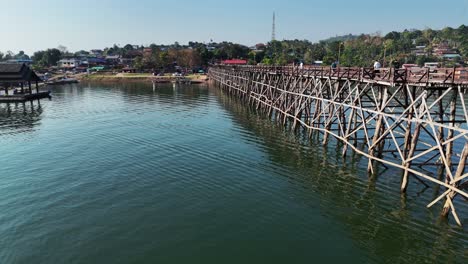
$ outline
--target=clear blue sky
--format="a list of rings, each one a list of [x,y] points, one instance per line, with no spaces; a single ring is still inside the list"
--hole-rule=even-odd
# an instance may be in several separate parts
[[[124,45],[128,43],[143,45],[154,43],[186,43],[190,40],[207,42],[211,39],[217,42],[225,40],[249,45],[270,40],[273,10],[277,15],[277,39],[305,39],[316,41],[333,36],[351,33],[364,33],[385,32],[414,28],[423,29],[428,27],[438,29],[448,26],[457,27],[462,24],[468,24],[468,0],[385,0],[381,1],[363,0],[319,0],[237,0],[233,1],[207,0],[190,1],[186,0],[171,1],[149,0],[23,0],[19,1],[0,0],[1,19],[0,28],[0,52],[25,50],[28,54],[36,50],[64,45],[70,50],[101,48],[115,44]]]

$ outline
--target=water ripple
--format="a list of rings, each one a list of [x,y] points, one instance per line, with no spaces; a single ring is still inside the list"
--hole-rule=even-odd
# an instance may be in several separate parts
[[[81,84],[55,88],[53,100],[30,104],[0,105],[0,158],[3,162],[0,177],[0,258],[2,263],[82,263],[189,262],[218,263],[220,259],[230,259],[234,262],[309,262],[311,258],[318,262],[413,263],[437,262],[450,263],[460,262],[467,255],[464,246],[468,240],[465,230],[440,221],[437,209],[424,210],[425,203],[430,200],[433,190],[419,192],[420,186],[413,184],[409,196],[401,198],[398,189],[399,180],[389,170],[376,181],[369,181],[365,173],[367,164],[359,159],[343,161],[333,143],[326,149],[318,142],[304,140],[249,108],[215,89],[204,86],[178,86],[134,84],[91,85]]]

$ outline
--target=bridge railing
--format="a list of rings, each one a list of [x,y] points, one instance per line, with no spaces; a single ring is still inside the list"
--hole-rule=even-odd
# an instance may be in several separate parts
[[[248,66],[215,65],[217,67],[228,68],[237,70],[253,72],[260,72],[274,74],[278,74],[311,76],[323,78],[344,79],[350,79],[364,81],[372,81],[390,83],[401,83],[424,84],[434,83],[443,84],[457,84],[468,85],[468,68],[455,67],[453,68],[440,68],[433,70],[426,68],[422,68],[416,67],[407,69],[385,68],[376,69],[367,67],[335,67],[337,68],[318,66],[306,66],[302,67],[296,66]]]

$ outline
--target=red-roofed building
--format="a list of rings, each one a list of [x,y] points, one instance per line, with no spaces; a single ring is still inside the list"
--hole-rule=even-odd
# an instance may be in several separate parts
[[[221,62],[222,64],[231,65],[246,65],[247,63],[247,61],[246,60],[236,59],[233,59],[229,60],[225,60]]]

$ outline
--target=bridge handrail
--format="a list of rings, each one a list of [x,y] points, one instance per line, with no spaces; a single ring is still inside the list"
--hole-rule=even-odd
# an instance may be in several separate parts
[[[440,68],[433,70],[423,67],[414,67],[406,69],[386,68],[381,68],[377,70],[370,67],[336,67],[336,68],[321,66],[271,66],[263,65],[259,66],[247,65],[237,66],[220,64],[214,66],[216,67],[240,71],[261,72],[275,74],[300,75],[324,78],[345,79],[352,79],[366,81],[375,81],[391,83],[401,83],[424,84],[434,83],[443,84],[468,84],[468,68],[461,67],[445,68]]]

